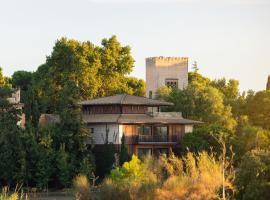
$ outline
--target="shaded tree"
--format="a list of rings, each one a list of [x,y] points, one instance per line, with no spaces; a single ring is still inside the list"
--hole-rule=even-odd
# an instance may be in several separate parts
[[[123,134],[121,139],[121,143],[120,158],[120,165],[122,165],[126,162],[130,160],[130,157],[128,153],[128,149],[127,147],[125,135]]]
[[[246,200],[251,200],[255,199],[260,200],[268,200],[270,197],[270,184],[269,186],[270,178],[270,152],[265,150],[255,150],[246,153],[241,162],[236,178],[235,182],[238,188],[237,199]]]
[[[14,106],[8,102],[6,98],[10,95],[11,91],[10,87],[4,86],[0,88],[0,131],[1,129],[0,136],[0,172],[1,170],[0,177],[0,184],[7,184],[12,185],[18,182],[22,182],[24,177],[23,178],[24,165],[23,167],[25,161],[24,154],[22,147],[21,138],[22,131],[17,124],[19,120],[20,111]]]
[[[246,110],[247,114],[249,117],[250,123],[256,126],[260,126],[268,130],[270,130],[270,122],[269,124],[270,118],[270,90],[266,90],[268,91],[262,91],[258,92],[254,95],[247,96],[247,106]]]

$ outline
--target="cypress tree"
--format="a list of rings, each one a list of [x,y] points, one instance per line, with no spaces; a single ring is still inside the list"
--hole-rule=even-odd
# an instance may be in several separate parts
[[[120,160],[120,165],[123,165],[123,163],[130,160],[130,156],[129,156],[127,147],[126,142],[125,136],[124,133],[121,139],[121,145]]]

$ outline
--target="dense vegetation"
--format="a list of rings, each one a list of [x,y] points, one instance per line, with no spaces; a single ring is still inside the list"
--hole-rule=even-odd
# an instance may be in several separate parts
[[[43,189],[50,187],[56,188],[69,187],[74,176],[81,173],[90,177],[95,168],[95,160],[92,151],[92,145],[85,145],[85,141],[92,139],[82,121],[78,105],[78,101],[101,96],[105,96],[120,93],[126,93],[144,96],[145,90],[145,81],[127,76],[132,70],[134,61],[131,55],[130,47],[126,46],[121,46],[116,37],[112,36],[111,38],[102,40],[101,46],[94,45],[90,42],[81,42],[64,38],[57,40],[50,56],[48,56],[45,63],[38,67],[36,72],[16,71],[11,78],[4,77],[1,70],[0,77],[0,128],[1,132],[0,137],[0,186],[7,185],[13,186],[18,183],[22,183],[26,186],[31,187],[36,187]],[[13,88],[20,88],[24,107],[23,111],[26,116],[26,125],[25,129],[21,129],[16,125],[19,120],[20,110],[9,104],[6,99],[12,92]],[[58,114],[60,117],[60,122],[43,126],[39,124],[39,118],[42,113]],[[109,162],[109,167],[113,166]],[[107,171],[109,174],[110,168]]]
[[[79,188],[80,182],[88,186],[81,191],[86,191],[89,200],[92,192],[87,190],[91,185],[86,181],[94,174],[108,174],[99,187],[102,192],[100,198],[109,199],[123,197],[122,199],[186,199],[216,199],[220,197],[243,200],[256,199],[269,200],[270,179],[270,77],[265,90],[256,92],[248,91],[240,94],[237,80],[228,80],[224,79],[212,80],[201,75],[196,67],[194,71],[189,73],[189,86],[183,90],[175,90],[164,86],[157,91],[156,97],[174,103],[174,106],[166,110],[182,112],[184,117],[205,122],[191,133],[185,135],[180,145],[181,149],[177,156],[171,154],[168,158],[164,157],[140,160],[134,156],[130,162],[124,162],[130,159],[126,152],[126,145],[122,145],[119,160],[122,167],[112,170],[115,149],[113,145],[108,144],[105,152],[101,155],[93,156],[92,145],[86,145],[85,140],[92,140],[81,118],[80,109],[76,103],[80,100],[122,93],[145,95],[145,82],[127,75],[132,71],[134,61],[131,55],[130,47],[121,45],[115,36],[103,40],[99,47],[89,42],[81,42],[64,38],[57,40],[51,54],[36,72],[16,71],[11,78],[4,77],[0,70],[0,186],[8,185],[13,187],[18,183],[28,187],[37,187],[41,189],[71,187],[73,178],[80,174],[86,174],[86,179],[79,175],[74,182],[75,188]],[[22,95],[23,111],[26,116],[26,129],[21,129],[17,125],[21,111],[9,103],[6,98],[11,94],[13,88],[21,88]],[[51,113],[60,115],[60,121],[43,126],[38,123],[41,113]],[[226,181],[222,182],[223,174]]]

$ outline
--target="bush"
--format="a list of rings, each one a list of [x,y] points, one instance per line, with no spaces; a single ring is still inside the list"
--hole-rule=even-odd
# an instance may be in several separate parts
[[[168,157],[164,156],[164,155],[159,158],[147,158],[143,161],[139,160],[136,156],[132,156],[132,161],[124,163],[123,167],[112,170],[110,176],[101,184],[101,199],[111,200],[109,199],[140,200],[154,199],[161,200],[166,199],[171,200],[176,199],[180,200],[189,199],[197,200],[214,199],[219,197],[219,191],[222,185],[222,166],[220,161],[216,161],[214,156],[205,152],[197,154],[189,153],[185,157],[181,158],[176,157],[172,154]]]
[[[141,199],[149,199],[152,194],[151,189],[153,189],[157,180],[154,174],[147,170],[147,166],[140,161],[137,157],[133,155],[131,162],[125,162],[121,168],[117,168],[111,171],[110,177],[106,178],[101,187],[101,199],[111,200],[118,199],[124,200]],[[149,198],[145,195],[148,194]]]

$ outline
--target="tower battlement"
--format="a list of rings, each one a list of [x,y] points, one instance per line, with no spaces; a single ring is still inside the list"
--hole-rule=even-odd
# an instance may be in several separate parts
[[[150,65],[161,66],[166,66],[178,64],[183,63],[187,63],[188,61],[188,57],[166,57],[161,56],[157,57],[152,57],[146,58],[146,66],[152,66]]]
[[[149,57],[145,59],[148,61],[173,61],[177,60],[180,61],[184,60],[188,60],[188,57],[170,57],[158,56],[156,57]]]

